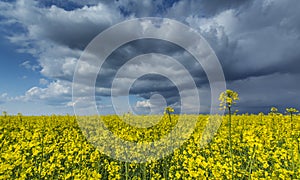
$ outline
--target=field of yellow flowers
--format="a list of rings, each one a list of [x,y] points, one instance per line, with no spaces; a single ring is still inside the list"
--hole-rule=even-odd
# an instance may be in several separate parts
[[[262,114],[256,115],[233,115],[231,121],[232,132],[231,136],[232,156],[229,150],[228,125],[228,115],[223,117],[222,124],[210,142],[204,147],[200,147],[200,138],[210,115],[193,115],[198,119],[196,128],[190,137],[182,146],[163,158],[155,161],[143,163],[125,162],[117,161],[106,155],[99,152],[84,136],[74,116],[0,116],[0,179],[206,179],[300,179],[300,119],[298,115],[291,116],[275,113],[266,115]],[[103,116],[102,119],[113,133],[122,138],[129,141],[154,141],[170,131],[177,121],[179,115],[170,115],[165,114],[159,125],[148,128],[130,128],[116,116]],[[142,116],[132,116],[127,118],[138,118],[142,120]],[[155,115],[146,117],[154,119]]]

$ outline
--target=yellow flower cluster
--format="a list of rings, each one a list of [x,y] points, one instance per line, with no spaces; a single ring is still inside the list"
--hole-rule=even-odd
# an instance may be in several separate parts
[[[210,117],[206,115],[183,115],[186,122],[192,116],[198,119],[196,127],[193,133],[181,147],[176,149],[169,155],[161,159],[145,163],[125,162],[117,161],[106,155],[101,153],[86,139],[87,135],[92,139],[93,134],[84,134],[78,125],[75,116],[0,116],[0,179],[154,179],[230,179],[233,173],[235,179],[300,179],[300,119],[298,115],[293,115],[293,130],[290,125],[290,116],[280,114],[266,115],[261,114],[257,115],[232,115],[232,142],[234,170],[232,174],[227,125],[228,118],[224,117],[221,125],[216,134],[212,137],[212,131],[218,123],[210,122],[208,131],[205,127]],[[141,122],[144,118],[152,126],[147,128],[136,128],[126,123],[119,116],[103,116],[102,119],[110,131],[123,140],[134,142],[141,142],[145,141],[152,142],[158,140],[168,134],[178,123],[179,115],[171,114],[165,114],[159,122],[155,124],[157,116],[139,116],[129,115],[125,117],[129,121]],[[209,142],[205,147],[200,144],[206,137]],[[92,124],[87,124],[86,127],[95,128]]]
[[[220,102],[220,108],[222,109],[226,109],[226,107],[230,107],[229,108],[234,104],[235,104],[235,101],[239,100],[239,98],[238,93],[232,90],[229,89],[227,90],[226,91],[221,93],[219,98]]]

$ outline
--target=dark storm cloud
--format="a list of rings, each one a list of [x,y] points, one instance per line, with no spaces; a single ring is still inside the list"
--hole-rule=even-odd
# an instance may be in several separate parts
[[[211,44],[223,66],[227,81],[232,81],[247,78],[253,76],[262,76],[277,73],[298,73],[300,65],[299,59],[300,55],[299,48],[300,50],[300,21],[295,20],[295,17],[300,17],[297,7],[300,5],[300,1],[294,1],[290,3],[285,2],[285,3],[276,1],[268,3],[265,1],[255,1],[246,9],[236,14],[236,10],[232,11],[229,17],[224,14],[224,17],[216,17],[218,24],[212,24],[210,31],[203,32],[203,34]]]
[[[179,92],[175,84],[174,84],[166,77],[158,75],[152,74],[148,74],[139,78],[138,78],[132,86],[130,92],[130,94],[138,95],[146,99],[150,99],[151,96],[155,94],[159,94],[163,96],[166,100],[166,103],[169,105],[180,102],[180,97]]]
[[[203,70],[191,54],[190,54],[181,47],[172,43],[166,41],[154,39],[144,39],[142,40],[137,40],[122,46],[111,54],[106,60],[100,70],[96,84],[97,88],[106,88],[105,90],[97,92],[96,96],[111,96],[111,92],[107,90],[111,89],[113,80],[115,80],[115,76],[117,72],[126,62],[135,57],[143,54],[154,53],[158,53],[170,56],[177,60],[191,75],[197,87],[200,88],[207,85],[208,81]],[[154,61],[150,59],[147,66],[146,66],[138,62],[133,64],[139,68],[135,70],[147,73],[149,70],[159,68],[166,68],[166,72],[170,75],[168,77],[160,76],[153,74],[136,79],[129,92],[129,94],[144,98],[145,99],[150,99],[155,94],[161,94],[165,99],[167,105],[176,105],[175,110],[180,111],[180,97],[179,92],[175,84],[168,79],[169,77],[179,78],[181,72],[170,69],[173,65],[164,63],[164,60],[160,61]],[[135,71],[134,69],[127,71],[126,78],[133,78]],[[201,97],[205,96],[210,97],[210,92],[201,92]],[[204,104],[209,104],[210,99],[203,100],[200,102]],[[186,81],[185,89],[189,89],[189,81]],[[118,87],[121,89],[124,87]]]
[[[64,9],[65,10],[70,11],[80,8],[84,7],[82,6],[84,5],[74,2],[74,1],[54,0],[44,0],[42,1],[38,1],[38,5],[39,7],[48,8],[52,6],[56,6]],[[91,3],[87,2],[86,1],[87,5]]]
[[[289,105],[296,106],[300,104],[295,100],[300,98],[297,94],[300,90],[299,80],[300,64],[300,10],[300,1],[296,0],[282,1],[252,0],[236,0],[220,1],[216,0],[166,1],[132,1],[128,0],[112,1],[90,1],[86,4],[82,1],[56,2],[50,0],[43,3],[30,1],[16,1],[18,3],[0,4],[1,10],[0,14],[14,23],[21,25],[26,31],[22,33],[17,32],[9,38],[14,43],[24,45],[24,49],[38,57],[42,68],[41,73],[47,77],[71,82],[75,66],[81,52],[96,35],[109,27],[121,21],[135,17],[155,16],[173,18],[191,26],[203,35],[216,53],[221,63],[228,83],[228,87],[240,92],[241,98],[240,105],[244,107],[243,111],[267,111],[267,107],[272,104],[276,104],[282,108]],[[138,55],[153,52],[165,54],[175,58],[190,72],[194,79],[198,88],[207,91],[208,81],[204,71],[186,51],[172,44],[156,40],[144,41],[140,40],[126,45],[118,49],[108,58],[100,72],[96,84],[98,88],[104,88],[96,95],[109,96],[111,84],[118,69],[130,59]],[[163,78],[153,77],[146,79],[140,79],[132,89],[131,93],[146,98],[150,98],[152,92],[161,92],[170,102],[175,103],[178,99],[178,92],[174,89],[174,85]],[[38,91],[40,96],[45,91]],[[159,68],[159,66],[153,66],[148,68]],[[58,100],[49,94],[48,102],[51,97]],[[129,77],[133,72],[128,72]]]
[[[167,12],[169,8],[173,6],[175,3],[179,1],[180,0],[154,0],[156,1],[148,0],[143,1],[125,0],[118,0],[120,1],[116,1],[115,5],[117,6],[120,11],[125,17],[132,16],[140,18],[140,17],[144,17],[163,16]]]
[[[44,36],[49,39],[59,44],[68,46],[72,49],[79,49],[83,50],[94,37],[98,34],[104,29],[110,25],[108,24],[104,25],[104,27],[102,27],[98,25],[92,23],[86,22],[81,23],[80,25],[76,23],[76,24],[69,23],[69,25],[65,26],[66,24],[63,22],[59,23],[55,23],[57,24],[52,23],[51,26],[47,27],[47,31]],[[82,29],[78,29],[78,26],[87,27]],[[61,28],[56,28],[57,26]]]
[[[140,39],[142,40],[137,40],[126,44],[122,46],[113,52],[105,61],[99,72],[97,84],[98,87],[110,87],[113,79],[119,68],[123,66],[126,62],[135,57],[143,54],[154,53],[164,54],[174,58],[179,62],[189,71],[199,87],[203,84],[207,83],[207,79],[203,70],[200,65],[194,58],[191,54],[186,51],[181,47],[170,42],[154,39]],[[167,90],[169,85],[164,78],[158,78],[154,80],[162,86]],[[152,87],[152,83],[144,83],[143,86],[147,88]],[[134,91],[137,93],[143,93],[143,91],[138,92]],[[162,64],[165,62],[157,62]],[[128,72],[128,76],[130,76],[130,72]],[[149,66],[150,70],[153,67]],[[168,66],[172,66],[171,64]]]
[[[100,4],[95,7],[95,13],[99,12],[104,13],[96,18],[91,18],[91,12],[85,11],[89,8],[85,7],[81,9],[73,10],[75,11],[67,16],[68,17],[63,18],[59,17],[64,15],[64,12],[59,9],[55,7],[51,7],[53,12],[58,11],[58,15],[55,17],[46,17],[41,20],[40,26],[41,30],[38,32],[41,32],[40,36],[41,36],[57,43],[71,48],[72,49],[79,49],[83,50],[90,41],[97,35],[105,29],[109,27],[115,23],[119,21],[118,13],[117,11],[113,12],[109,12],[109,8],[105,5]],[[77,16],[78,13],[83,15],[80,17]]]
[[[231,11],[231,15],[224,13],[224,17],[216,17],[219,25],[212,25],[215,29],[219,29],[219,37],[208,33],[204,34],[215,50],[219,59],[222,64],[226,79],[229,87],[239,92],[241,98],[237,108],[242,112],[269,112],[271,106],[277,106],[283,113],[286,107],[299,107],[300,103],[300,97],[299,93],[300,89],[299,81],[300,63],[300,22],[296,20],[300,15],[298,9],[300,1],[255,1],[247,8],[242,11],[238,10]]]
[[[295,107],[299,109],[300,101],[299,86],[300,76],[287,73],[281,74],[277,73],[267,76],[253,77],[243,80],[239,80],[234,82],[228,83],[228,87],[234,89],[239,92],[240,96],[240,100],[235,108],[242,112],[242,113],[247,112],[257,113],[262,112],[266,113],[270,112],[270,108],[273,106],[277,107],[283,114],[285,112],[285,108],[290,107]]]
[[[1,15],[9,19],[9,23],[13,22],[21,25],[25,29],[23,40],[45,40],[66,46],[72,48],[83,49],[95,36],[105,29],[118,22],[123,19],[118,10],[108,4],[98,3],[92,6],[75,5],[78,3],[72,2],[59,2],[47,1],[43,2],[39,1],[24,1],[20,0],[15,3],[4,3],[1,5],[2,9]],[[66,6],[72,9],[66,10]],[[14,34],[14,36],[18,36],[21,34]]]
[[[228,9],[238,9],[242,10],[254,1],[248,0],[229,0],[225,1],[215,0],[200,0],[199,5],[204,13],[203,14],[207,16],[212,16],[221,12]]]
[[[167,11],[166,15],[169,17],[184,21],[186,17],[193,16],[199,18],[209,18],[213,17],[218,14],[229,9],[234,9],[238,12],[245,10],[254,1],[248,0],[228,0],[224,1],[216,0],[191,0],[187,1],[181,0],[173,4],[171,8]]]

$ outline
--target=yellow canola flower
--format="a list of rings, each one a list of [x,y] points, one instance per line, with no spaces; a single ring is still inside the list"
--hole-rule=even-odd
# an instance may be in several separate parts
[[[203,138],[203,131],[210,117],[209,115],[186,115],[184,121],[196,117],[198,121],[194,131],[190,138],[181,146],[174,150],[174,152],[164,158],[141,164],[134,162],[129,162],[125,167],[125,163],[116,160],[103,153],[88,142],[73,116],[56,116],[30,117],[22,116],[22,123],[17,117],[11,116],[9,120],[0,117],[0,179],[110,179],[149,179],[228,179],[231,175],[231,165],[227,135],[227,118],[223,118],[221,125],[217,132],[206,146],[200,147],[200,143]],[[232,115],[232,122],[232,144],[234,160],[234,179],[240,179],[294,179],[300,179],[298,144],[300,135],[298,130],[300,126],[299,115],[293,113],[294,132],[290,127],[290,117],[282,115]],[[126,140],[135,142],[152,141],[164,137],[175,124],[179,115],[172,114],[172,122],[166,116],[160,121],[158,126],[147,128],[136,128],[122,122],[122,118],[117,119],[116,116],[105,116],[105,123],[113,133]],[[97,132],[97,122],[88,121],[87,127],[91,139],[97,139],[101,132]],[[155,121],[156,116],[139,116],[131,115],[125,118]],[[112,142],[111,147],[111,153],[121,153],[121,149],[116,149]],[[234,104],[237,98],[227,99],[223,102]],[[269,128],[273,120],[276,122],[274,128]],[[204,135],[209,137],[209,133]]]

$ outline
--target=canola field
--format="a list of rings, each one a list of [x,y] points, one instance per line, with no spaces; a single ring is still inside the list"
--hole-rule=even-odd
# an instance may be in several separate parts
[[[158,160],[142,163],[118,161],[100,152],[89,142],[79,126],[75,116],[0,116],[0,179],[300,179],[300,115],[291,116],[278,114],[262,115],[231,115],[231,132],[229,137],[228,124],[228,115],[222,117],[221,125],[212,139],[206,146],[201,147],[199,143],[205,126],[210,117],[206,115],[192,115],[198,121],[192,134],[186,142],[170,154]],[[102,116],[101,118],[109,129],[117,136],[125,140],[134,142],[143,141],[154,141],[164,136],[175,126],[179,115],[169,115],[165,114],[155,127],[150,123],[148,128],[132,128],[116,116]],[[153,119],[153,123],[157,123],[154,116],[139,116],[129,115],[123,118],[148,119]],[[231,149],[229,146],[231,141]]]

